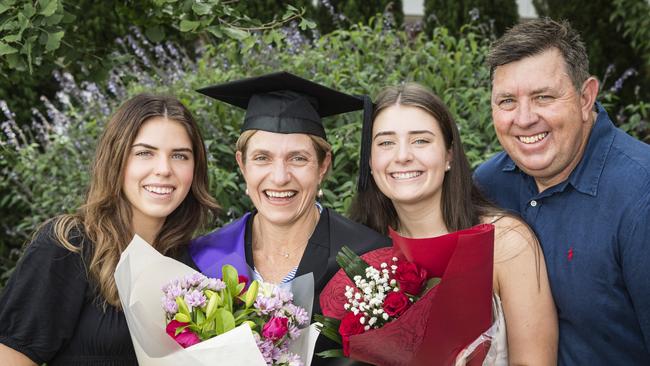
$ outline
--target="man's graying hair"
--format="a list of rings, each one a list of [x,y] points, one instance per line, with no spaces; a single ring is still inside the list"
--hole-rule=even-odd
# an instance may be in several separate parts
[[[492,79],[496,67],[520,60],[532,56],[537,55],[552,48],[557,48],[561,53],[565,61],[567,72],[578,92],[585,80],[590,77],[589,70],[589,62],[585,46],[576,30],[572,28],[569,22],[565,20],[558,22],[547,17],[543,18],[529,21],[516,25],[510,29],[499,39],[493,43],[487,57],[487,62],[490,68],[490,74]]]

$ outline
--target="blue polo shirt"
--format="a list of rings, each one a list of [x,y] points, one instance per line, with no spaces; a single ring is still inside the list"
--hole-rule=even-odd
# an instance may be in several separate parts
[[[602,106],[596,102],[598,114],[582,159],[567,180],[547,189],[540,193],[533,179],[518,168],[505,152],[501,152],[483,164],[476,170],[474,178],[487,197],[502,207],[519,213],[532,227],[540,240],[546,263],[551,287],[558,313],[559,325],[559,365],[650,365],[650,146],[637,140],[615,127]]]

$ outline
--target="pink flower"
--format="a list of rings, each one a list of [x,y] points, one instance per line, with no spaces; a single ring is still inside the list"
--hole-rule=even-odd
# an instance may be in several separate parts
[[[189,324],[173,320],[167,325],[166,330],[167,334],[171,337],[180,345],[184,348],[187,348],[191,346],[200,342],[200,338],[193,332],[189,328],[185,328],[176,336],[176,330],[180,327],[186,326]]]
[[[284,317],[272,317],[263,327],[262,331],[262,335],[266,338],[274,341],[278,340],[282,338],[287,334],[288,330],[288,318]]]

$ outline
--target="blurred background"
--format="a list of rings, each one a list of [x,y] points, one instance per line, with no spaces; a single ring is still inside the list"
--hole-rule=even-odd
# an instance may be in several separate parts
[[[540,16],[570,20],[583,36],[590,56],[590,71],[601,80],[600,98],[617,125],[639,139],[650,143],[650,2],[646,0],[409,0],[298,0],[294,1],[144,0],[0,0],[0,254],[0,289],[5,284],[25,244],[39,224],[48,218],[64,212],[72,212],[83,200],[96,140],[108,118],[121,102],[141,91],[176,95],[191,109],[202,128],[209,154],[211,190],[224,209],[213,226],[221,226],[251,207],[234,159],[234,144],[244,114],[193,92],[199,87],[283,69],[349,93],[375,95],[382,86],[413,80],[429,86],[447,102],[459,125],[467,153],[474,167],[500,150],[491,124],[489,74],[484,62],[489,44],[510,26]],[[361,112],[324,120],[335,157],[333,170],[324,186],[325,204],[345,213],[356,187],[361,121]]]

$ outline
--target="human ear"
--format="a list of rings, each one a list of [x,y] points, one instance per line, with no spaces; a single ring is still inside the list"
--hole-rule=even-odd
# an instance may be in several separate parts
[[[591,119],[591,115],[593,108],[598,92],[599,87],[599,83],[597,79],[592,76],[587,79],[583,84],[581,90],[580,99],[580,103],[582,118],[583,121],[588,121]]]

